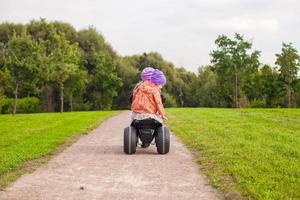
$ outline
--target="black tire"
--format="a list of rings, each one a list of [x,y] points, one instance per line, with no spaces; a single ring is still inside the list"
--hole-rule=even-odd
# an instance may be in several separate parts
[[[127,154],[134,154],[136,151],[137,140],[137,136],[136,129],[133,127],[126,127],[124,130],[124,152]]]
[[[160,154],[167,154],[169,152],[170,144],[170,133],[168,128],[164,126],[157,128],[156,142],[157,150],[157,152]]]

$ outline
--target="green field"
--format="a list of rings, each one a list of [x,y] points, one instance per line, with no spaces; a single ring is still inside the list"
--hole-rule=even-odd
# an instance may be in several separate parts
[[[96,126],[105,119],[110,116],[117,113],[116,111],[93,111],[91,112],[76,112],[60,114],[61,113],[35,114],[19,114],[15,116],[9,115],[0,115],[0,189],[2,189],[21,174],[20,169],[25,166],[28,161],[42,157],[46,155],[50,155],[59,146],[72,137],[82,133],[86,133]]]
[[[258,199],[300,199],[300,109],[237,109],[193,108],[175,108],[166,110],[169,118],[168,124],[173,132],[189,147],[195,151],[201,170],[207,174],[212,184],[224,191],[226,195],[230,196],[241,195],[249,198]]]

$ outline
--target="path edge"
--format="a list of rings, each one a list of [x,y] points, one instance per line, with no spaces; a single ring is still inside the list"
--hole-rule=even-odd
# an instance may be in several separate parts
[[[63,143],[59,145],[51,152],[38,158],[26,161],[21,167],[5,173],[0,175],[0,191],[4,191],[22,176],[26,174],[28,174],[32,173],[44,165],[45,165],[55,157],[62,153],[67,149],[77,142],[82,137],[91,133],[98,127],[103,123],[110,119],[112,117],[114,117],[127,111],[125,110],[111,110],[116,112],[106,117],[102,120],[98,120],[100,121],[94,125],[86,128],[88,129],[82,132],[78,133],[77,133],[67,138],[66,139]]]

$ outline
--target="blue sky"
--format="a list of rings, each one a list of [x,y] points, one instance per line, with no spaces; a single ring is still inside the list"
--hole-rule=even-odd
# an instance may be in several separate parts
[[[45,18],[49,20],[58,20],[70,23],[77,29],[85,28],[91,25],[97,28],[120,55],[129,55],[152,51],[157,51],[166,59],[172,62],[177,66],[183,66],[190,71],[196,71],[199,66],[209,64],[209,53],[215,48],[214,41],[220,33],[232,36],[236,32],[243,34],[245,38],[251,40],[254,48],[261,51],[261,61],[273,65],[275,60],[275,53],[280,53],[282,41],[291,42],[300,52],[300,1],[294,0],[190,0],[72,0],[53,0],[49,1],[39,0],[0,0],[0,21],[20,22],[25,23],[32,19]]]

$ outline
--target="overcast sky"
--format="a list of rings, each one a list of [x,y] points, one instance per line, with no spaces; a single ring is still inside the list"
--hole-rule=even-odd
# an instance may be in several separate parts
[[[236,32],[244,34],[245,38],[253,41],[253,47],[261,52],[261,61],[272,65],[275,60],[275,53],[280,52],[282,41],[291,42],[300,52],[300,0],[294,0],[179,0],[50,0],[0,0],[0,23],[5,21],[26,23],[32,19],[45,18],[49,20],[58,20],[70,23],[77,29],[85,28],[92,24],[99,31],[120,55],[130,55],[153,51],[161,53],[164,58],[172,62],[177,66],[182,66],[195,72],[199,66],[208,64],[210,59],[209,54],[215,47],[213,42],[219,34],[225,34],[231,36]]]

